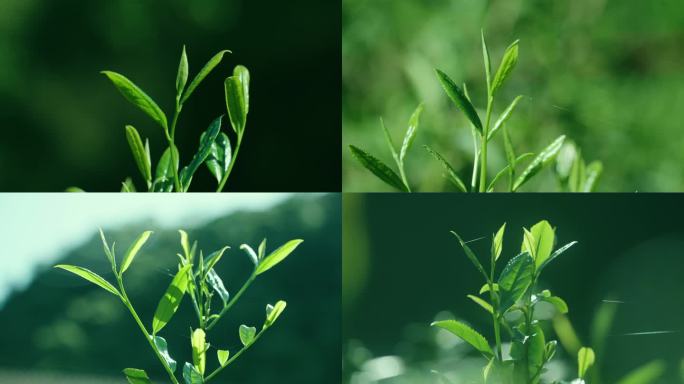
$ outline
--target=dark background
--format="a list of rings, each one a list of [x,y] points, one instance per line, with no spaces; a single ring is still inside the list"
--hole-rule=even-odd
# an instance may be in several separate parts
[[[180,0],[108,1],[67,0],[63,1],[3,0],[0,4],[0,116],[2,136],[0,140],[0,189],[7,191],[61,191],[73,184],[89,191],[119,191],[121,180],[130,175],[140,187],[142,183],[125,138],[124,125],[131,124],[150,140],[154,165],[162,152],[165,142],[161,129],[146,115],[126,101],[100,71],[106,69],[124,74],[149,94],[165,112],[170,122],[175,94],[175,81],[182,45],[187,44],[191,80],[209,58],[222,49],[233,50],[198,88],[186,104],[178,124],[176,141],[181,153],[181,163],[186,164],[197,148],[200,135],[214,118],[226,112],[223,81],[237,64],[244,64],[251,71],[250,111],[242,149],[225,191],[339,191],[341,162],[339,152],[341,47],[340,4],[333,1],[297,0],[284,2],[263,0],[219,0],[185,1]],[[193,190],[214,190],[216,182],[203,165],[193,181]],[[233,132],[224,122],[223,130]]]
[[[239,350],[238,328],[241,323],[259,327],[263,322],[265,305],[281,299],[287,301],[287,308],[274,326],[256,343],[218,377],[216,383],[301,383],[312,384],[340,382],[340,302],[341,278],[340,199],[338,194],[319,197],[295,198],[264,212],[239,212],[186,229],[192,241],[197,240],[205,255],[225,245],[231,246],[215,269],[233,296],[251,272],[252,264],[238,246],[244,242],[255,246],[266,236],[270,250],[291,239],[300,238],[306,240],[287,259],[259,277],[224,318],[207,336],[213,346],[207,355],[207,371],[217,366],[215,347],[231,350],[231,355]],[[167,382],[168,378],[126,309],[114,296],[78,277],[45,265],[37,269],[33,282],[24,290],[14,292],[0,310],[0,327],[5,330],[0,336],[0,382],[5,370],[25,372],[27,382],[72,382],[52,380],[28,380],[44,372],[59,372],[72,375],[98,375],[103,380],[111,377],[123,383],[122,368],[133,367],[145,369],[154,382]],[[153,223],[141,223],[118,229],[105,229],[110,245],[114,240],[120,258],[129,244],[142,230],[153,229],[155,233],[146,244],[125,276],[127,292],[143,322],[149,327],[157,304],[174,274],[180,245],[176,228],[165,229]],[[184,361],[192,361],[188,325],[196,323],[196,318],[186,297],[173,319],[161,332],[181,370]],[[83,266],[113,281],[99,237],[94,235],[90,240],[66,253],[56,262]]]
[[[455,230],[467,241],[485,236],[484,240],[470,244],[487,266],[491,236],[503,222],[507,223],[502,259],[506,260],[519,252],[523,230],[545,218],[556,228],[558,247],[576,239],[578,243],[545,270],[542,284],[567,301],[570,309],[568,316],[583,342],[589,343],[590,325],[596,310],[605,298],[625,301],[617,306],[616,318],[607,340],[605,356],[601,358],[606,383],[613,383],[629,371],[647,362],[658,359],[667,365],[663,383],[680,382],[680,364],[684,356],[682,326],[684,322],[684,282],[681,277],[684,266],[684,224],[682,220],[684,198],[678,195],[658,194],[599,194],[576,196],[564,194],[533,194],[480,196],[439,194],[404,195],[369,194],[345,196],[343,275],[343,340],[359,339],[375,355],[395,354],[407,357],[407,345],[416,334],[430,332],[428,326],[439,311],[450,311],[456,318],[465,319],[492,341],[489,316],[465,296],[470,293],[476,293],[482,284],[481,277],[464,255],[457,241],[448,231]],[[668,329],[673,334],[626,337],[627,333]],[[571,358],[561,353],[560,358],[574,364]],[[425,373],[437,367],[428,363]]]

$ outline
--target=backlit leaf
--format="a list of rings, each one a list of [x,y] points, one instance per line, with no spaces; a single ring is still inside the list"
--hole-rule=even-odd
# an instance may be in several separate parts
[[[129,268],[138,252],[149,238],[153,232],[151,231],[145,231],[133,242],[127,251],[124,257],[119,274],[122,275]]]
[[[217,356],[219,363],[221,367],[225,367],[228,361],[230,354],[231,353],[227,350],[217,350]]]
[[[249,327],[243,324],[244,325],[240,325],[239,330],[239,336],[241,341],[244,346],[248,346],[249,345],[253,342],[256,335],[256,328],[254,327]]]
[[[524,241],[521,251],[528,251],[535,261],[535,265],[537,268],[542,264],[550,257],[555,241],[555,235],[554,230],[547,220],[542,220],[534,225],[530,230],[531,237],[531,241]]]
[[[492,305],[485,300],[477,296],[473,295],[467,295],[468,299],[469,298],[484,309],[491,314],[493,311]]]
[[[405,157],[413,142],[415,138],[416,132],[419,124],[420,116],[423,110],[423,104],[420,104],[413,113],[409,120],[409,125],[407,130],[405,134],[399,157],[400,162],[403,163]]]
[[[476,111],[462,90],[443,72],[437,69],[436,70],[436,74],[443,88],[457,108],[461,109],[473,125],[481,135],[483,130],[481,121]]]
[[[206,351],[207,347],[206,342],[206,337],[205,333],[202,329],[198,328],[192,334],[191,342],[192,350],[193,363],[201,375],[204,375],[206,364]]]
[[[180,269],[173,279],[160,301],[155,312],[152,325],[153,330],[153,334],[155,334],[163,328],[168,323],[175,313],[178,308],[183,297],[187,289],[188,283],[188,272],[192,267],[192,265],[186,265]]]
[[[97,285],[111,293],[120,296],[118,290],[103,278],[97,274],[85,268],[69,265],[60,264],[55,266],[55,268],[59,268],[70,272],[79,276],[88,281]]]
[[[258,275],[263,273],[270,269],[282,261],[291,253],[304,241],[300,239],[295,239],[289,241],[272,252],[262,260],[259,263],[256,269],[256,274]]]
[[[101,73],[108,77],[110,80],[127,100],[138,107],[155,121],[165,130],[168,128],[166,115],[151,97],[149,96],[130,80],[124,76],[115,72],[109,71],[102,71]]]
[[[123,370],[129,384],[150,384],[152,383],[145,371],[143,370],[132,368],[127,368]]]
[[[275,322],[285,309],[286,307],[286,301],[279,300],[276,304],[272,306],[269,304],[266,308],[266,320],[264,326],[265,328],[269,327],[275,323]]]
[[[492,251],[494,261],[498,260],[503,249],[503,236],[505,231],[506,223],[504,223],[499,229],[493,238],[492,245]]]
[[[587,372],[593,365],[595,361],[595,355],[593,349],[586,347],[582,347],[578,352],[577,358],[578,360],[578,375],[580,378],[584,378]]]
[[[185,45],[183,46],[182,53],[177,73],[176,85],[177,95],[181,95],[187,82],[188,78],[188,74],[189,68]]]
[[[230,52],[229,50],[223,50],[218,53],[211,58],[200,71],[192,81],[183,95],[180,103],[183,104],[188,99],[198,86],[208,75],[221,61],[225,53]]]
[[[492,357],[494,354],[486,339],[480,334],[468,326],[455,320],[446,320],[442,321],[437,321],[432,323],[431,326],[435,326],[447,330],[472,346],[487,357]]]
[[[534,271],[534,262],[528,252],[523,252],[510,260],[505,267],[498,280],[501,298],[500,308],[504,312],[516,303],[524,294],[532,282]]]

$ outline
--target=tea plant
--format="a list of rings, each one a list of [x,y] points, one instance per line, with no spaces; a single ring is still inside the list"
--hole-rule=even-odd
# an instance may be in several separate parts
[[[496,383],[535,384],[540,383],[547,364],[553,357],[556,351],[557,342],[549,338],[535,313],[536,307],[542,303],[548,303],[561,313],[568,313],[568,306],[563,299],[554,295],[547,289],[539,290],[537,284],[542,272],[550,263],[576,243],[573,241],[555,250],[555,231],[547,221],[542,221],[532,226],[531,230],[524,229],[524,238],[520,253],[509,260],[496,278],[497,263],[503,251],[503,239],[505,224],[493,235],[490,251],[490,264],[487,270],[469,246],[456,232],[452,232],[457,238],[467,257],[486,281],[479,291],[479,295],[487,295],[489,299],[475,295],[467,296],[485,310],[491,317],[494,340],[493,346],[485,337],[464,323],[453,320],[436,321],[431,325],[447,330],[469,344],[484,356],[488,362],[483,372],[483,381],[487,383]],[[589,369],[594,364],[594,351],[590,348],[581,348],[578,353],[578,379],[572,383],[583,383]],[[506,355],[503,351],[504,336],[510,339],[510,352]]]
[[[179,384],[176,374],[177,363],[170,355],[167,342],[159,333],[170,321],[178,309],[186,293],[190,298],[197,320],[196,326],[191,327],[190,342],[193,363],[186,362],[182,369],[182,377],[185,384],[200,384],[209,382],[234,361],[258,340],[275,322],[285,309],[287,302],[280,300],[273,305],[266,305],[265,321],[259,331],[253,326],[241,325],[237,331],[243,347],[231,356],[231,352],[225,349],[216,349],[217,367],[212,371],[207,370],[207,353],[211,346],[207,339],[207,333],[223,318],[252,283],[262,274],[284,260],[289,254],[295,250],[302,240],[291,240],[270,253],[266,255],[266,239],[262,241],[256,251],[247,244],[243,244],[239,247],[245,251],[254,265],[253,271],[235,295],[231,297],[223,282],[214,269],[224,254],[230,247],[226,246],[205,257],[202,251],[197,252],[197,241],[191,246],[186,232],[180,230],[180,239],[182,253],[177,254],[179,259],[178,270],[165,293],[160,300],[151,322],[151,329],[141,320],[125,290],[123,279],[124,274],[132,264],[136,256],[151,235],[151,231],[143,232],[130,246],[118,267],[114,243],[109,246],[102,231],[100,232],[105,254],[109,261],[116,281],[116,287],[94,272],[78,266],[60,264],[55,266],[75,274],[117,296],[130,313],[156,356],[167,373],[172,383]],[[130,384],[152,383],[144,369],[127,368],[122,371]],[[219,308],[212,307],[215,302],[219,304]]]
[[[230,122],[236,138],[233,145],[228,135],[221,130],[223,114],[214,119],[200,136],[198,149],[185,167],[179,168],[180,157],[175,142],[176,128],[184,105],[200,84],[221,61],[227,50],[220,51],[209,60],[188,85],[189,66],[185,48],[183,48],[175,82],[176,93],[173,113],[170,123],[165,113],[151,97],[125,76],[111,71],[102,71],[127,100],[144,112],[161,127],[167,146],[153,171],[148,138],[143,141],[137,129],[131,125],[125,125],[126,137],[138,169],[148,191],[161,192],[188,192],[195,173],[204,163],[217,182],[217,193],[223,190],[237,159],[244,134],[249,106],[249,91],[250,73],[244,66],[239,65],[234,68],[233,75],[226,78],[224,82],[225,100]],[[127,178],[122,184],[122,192],[134,192],[136,189],[131,179]]]
[[[487,97],[484,124],[472,102],[465,85],[460,87],[443,71],[435,69],[437,78],[442,87],[455,106],[464,113],[470,123],[473,141],[473,165],[469,185],[458,175],[454,167],[436,150],[426,144],[425,149],[440,163],[444,170],[444,176],[459,192],[493,192],[501,180],[507,180],[505,190],[511,192],[517,191],[542,170],[554,161],[566,140],[563,134],[536,154],[529,152],[517,155],[507,129],[506,124],[523,96],[519,95],[510,102],[496,120],[492,117],[497,94],[514,69],[518,60],[518,40],[514,41],[505,51],[499,67],[493,77],[489,52],[482,32],[481,40],[487,89]],[[401,191],[407,192],[411,191],[404,169],[405,156],[414,139],[422,107],[421,104],[410,119],[400,154],[397,154],[388,131],[382,123],[386,139],[401,176],[380,160],[358,147],[351,145],[350,149],[354,157],[367,169],[387,184]],[[502,131],[503,144],[507,165],[496,173],[493,178],[488,177],[488,153],[489,143]],[[566,177],[561,183],[562,190],[577,191],[593,190],[601,172],[600,163],[593,163],[588,167],[582,167],[581,182],[570,185]],[[519,175],[518,168],[529,158],[533,158]]]

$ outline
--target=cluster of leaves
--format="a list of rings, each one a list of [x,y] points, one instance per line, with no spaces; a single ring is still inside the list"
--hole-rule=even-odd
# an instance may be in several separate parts
[[[140,318],[126,292],[123,283],[123,277],[139,252],[151,235],[151,231],[144,232],[131,244],[118,267],[114,242],[110,248],[105,238],[104,233],[100,231],[104,252],[110,263],[118,288],[97,274],[83,267],[61,264],[54,267],[71,272],[117,296],[127,308],[155,354],[174,384],[180,384],[175,375],[177,363],[170,354],[167,342],[159,333],[170,321],[178,309],[185,295],[189,296],[196,314],[198,323],[191,331],[190,337],[193,361],[185,363],[182,369],[182,376],[185,384],[200,384],[208,382],[234,361],[260,338],[263,333],[272,326],[285,309],[287,302],[280,300],[273,305],[266,305],[265,320],[260,330],[253,326],[241,325],[238,332],[243,348],[231,355],[230,351],[217,348],[216,355],[219,366],[211,372],[207,371],[207,353],[211,346],[206,339],[207,331],[211,330],[228,312],[256,278],[282,261],[295,250],[302,240],[291,240],[270,253],[266,254],[266,239],[263,240],[256,251],[245,243],[240,248],[245,251],[254,264],[254,270],[236,294],[231,297],[223,282],[214,269],[224,254],[230,247],[226,246],[205,257],[202,251],[198,253],[196,240],[191,246],[186,232],[180,230],[180,238],[182,252],[177,255],[179,259],[178,270],[161,299],[152,318],[151,333]],[[144,369],[127,368],[123,371],[130,384],[141,384],[152,383]],[[220,309],[211,308],[217,300],[220,305]]]
[[[487,271],[474,252],[458,234],[453,232],[467,256],[486,281],[479,291],[479,295],[487,295],[489,299],[476,295],[467,296],[491,315],[495,343],[493,348],[486,338],[464,323],[453,320],[435,321],[432,325],[446,330],[457,336],[480,352],[488,361],[483,373],[484,382],[494,383],[539,384],[546,365],[555,355],[557,344],[556,340],[549,340],[534,310],[542,303],[550,304],[560,313],[568,313],[568,306],[562,298],[554,295],[548,290],[538,290],[537,283],[542,272],[550,263],[576,243],[574,241],[554,250],[556,237],[554,228],[546,221],[541,221],[529,229],[525,229],[521,252],[509,260],[497,278],[496,274],[497,264],[502,253],[505,224],[493,235],[490,254],[490,267]],[[583,383],[589,369],[594,364],[595,356],[591,348],[581,347],[577,353],[578,363],[578,378],[572,383]],[[507,357],[503,352],[503,335],[508,335],[511,347]]]
[[[222,115],[212,121],[206,131],[201,134],[199,141],[199,147],[186,166],[179,168],[180,155],[175,144],[176,127],[184,105],[199,85],[221,61],[224,55],[231,52],[227,50],[219,52],[209,60],[188,85],[189,66],[185,48],[183,47],[175,84],[176,91],[174,112],[170,124],[167,116],[154,100],[128,78],[118,73],[110,71],[102,72],[114,85],[128,101],[139,108],[155,121],[162,129],[168,146],[161,156],[153,173],[153,168],[150,153],[149,139],[145,139],[144,144],[137,129],[131,125],[125,125],[126,137],[136,164],[148,191],[161,192],[188,192],[193,176],[201,165],[205,164],[217,182],[217,193],[223,190],[237,158],[245,130],[249,104],[249,91],[250,73],[244,66],[239,65],[234,68],[233,75],[226,78],[224,84],[226,106],[232,128],[236,136],[234,148],[228,135],[221,131]],[[122,183],[122,192],[135,192],[136,188],[130,177]]]
[[[473,166],[469,185],[458,175],[454,167],[435,149],[426,145],[425,149],[440,163],[444,170],[444,177],[460,192],[493,192],[500,181],[507,179],[505,191],[516,192],[543,169],[554,162],[565,141],[565,136],[561,135],[538,153],[529,152],[517,155],[506,126],[507,122],[523,96],[519,95],[507,106],[495,121],[492,117],[495,101],[495,97],[516,66],[518,59],[518,41],[513,42],[505,51],[499,66],[492,79],[491,63],[488,50],[483,33],[481,37],[487,89],[486,115],[483,123],[469,95],[466,85],[460,87],[443,71],[435,69],[437,78],[445,92],[457,108],[462,111],[470,122],[473,141]],[[411,191],[404,169],[405,157],[414,139],[423,107],[420,105],[410,118],[400,154],[396,153],[390,134],[382,123],[386,139],[401,175],[399,175],[380,160],[358,147],[350,145],[350,149],[354,157],[367,169],[387,184],[401,191],[407,192]],[[571,159],[567,172],[558,175],[563,190],[574,191],[593,191],[602,169],[601,164],[597,162],[585,167],[580,155],[575,151],[576,156]],[[488,178],[488,144],[501,131],[507,165],[496,173],[492,179]],[[519,175],[517,170],[523,162],[531,157],[531,160]],[[577,174],[573,180],[569,180],[569,175],[573,172]]]

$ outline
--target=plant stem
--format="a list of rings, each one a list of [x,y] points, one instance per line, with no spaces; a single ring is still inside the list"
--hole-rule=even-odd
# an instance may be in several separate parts
[[[400,174],[403,182],[408,192],[411,192],[411,189],[407,180],[407,179],[404,168],[403,163],[400,163],[399,166]]]
[[[174,151],[175,146],[174,142],[175,138],[175,131],[177,123],[180,113],[182,109],[182,104],[179,104],[177,100],[174,111],[174,116],[172,120],[171,129],[171,133],[165,132],[168,144],[171,151],[172,160],[172,164],[174,183],[175,188],[177,192],[184,192],[180,183],[178,172],[176,165],[180,159],[174,158],[177,154],[178,150]]]
[[[206,330],[211,330],[215,325],[230,309],[237,301],[246,290],[252,283],[256,278],[256,270],[243,285],[234,297],[224,307],[218,315],[218,317],[213,320],[207,325]]]
[[[225,365],[221,366],[215,370],[208,376],[204,380],[205,383],[212,379],[214,377],[241,355],[244,352],[255,343],[268,328],[264,327],[255,337],[250,344],[244,346],[234,355],[227,361]]]
[[[236,161],[242,141],[243,133],[239,133],[237,136],[237,140],[235,152],[234,152],[232,157],[228,168],[217,188],[216,192],[222,192],[223,189],[226,183],[234,165]],[[244,133],[244,127],[242,131]]]
[[[500,327],[499,320],[499,303],[498,296],[494,291],[494,283],[490,280],[489,284],[490,292],[490,299],[493,305],[492,315],[494,328],[497,358],[501,363],[502,359],[502,347]]]
[[[126,306],[144,335],[150,346],[154,350],[155,354],[164,367],[168,374],[171,380],[175,384],[179,384],[175,376],[166,362],[166,361],[161,355],[145,327],[133,307],[126,293],[124,288],[123,283],[121,276],[117,275],[117,280],[122,296],[121,298],[124,305]]]
[[[487,139],[491,117],[493,104],[493,98],[490,94],[488,97],[485,124],[483,128],[483,132],[481,140],[481,160],[480,179],[479,192],[486,192],[487,184],[486,186],[487,178],[487,149],[488,141]]]
[[[479,159],[479,153],[477,141],[477,134],[474,129],[471,130],[473,138],[474,157],[472,174],[471,183],[471,191],[475,193],[477,186],[478,167]]]

